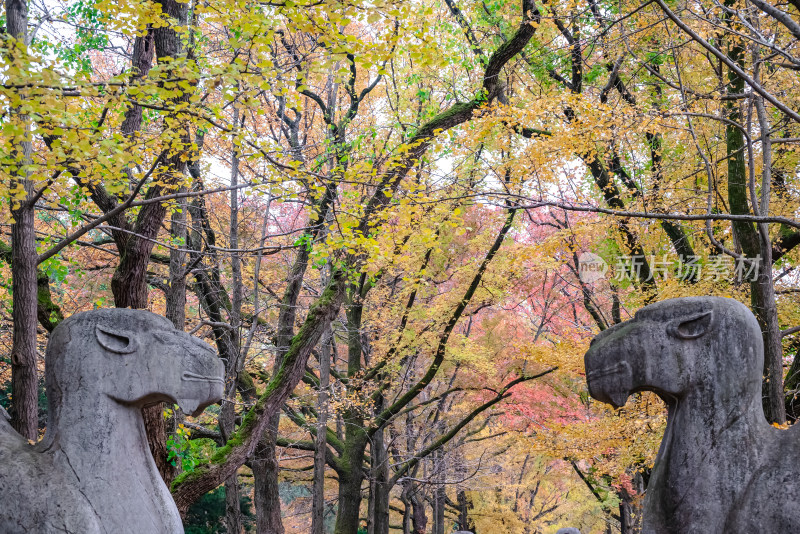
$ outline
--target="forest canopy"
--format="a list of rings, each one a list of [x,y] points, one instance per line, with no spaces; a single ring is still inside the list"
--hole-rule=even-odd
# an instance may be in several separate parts
[[[637,393],[618,411],[589,398],[582,359],[594,335],[629,318],[646,304],[681,296],[718,295],[746,302],[760,322],[765,350],[763,405],[768,422],[784,429],[800,415],[800,311],[798,181],[800,130],[800,2],[765,0],[546,0],[368,0],[139,0],[6,0],[2,14],[0,246],[0,399],[16,431],[35,443],[45,431],[44,351],[50,333],[64,318],[85,310],[110,307],[149,309],[212,345],[225,365],[225,398],[196,418],[165,402],[142,410],[150,449],[190,532],[428,533],[467,531],[550,534],[569,525],[585,533],[636,532],[647,482],[665,425],[665,407],[654,393]]]

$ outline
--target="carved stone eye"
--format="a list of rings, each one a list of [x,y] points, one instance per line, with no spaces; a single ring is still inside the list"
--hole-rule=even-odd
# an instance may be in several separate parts
[[[96,324],[95,333],[98,343],[105,349],[118,354],[127,354],[133,352],[138,348],[133,334],[113,329]]]
[[[707,311],[687,317],[681,318],[669,325],[668,329],[668,333],[681,339],[695,339],[700,337],[707,333],[712,323],[713,315],[713,311]]]

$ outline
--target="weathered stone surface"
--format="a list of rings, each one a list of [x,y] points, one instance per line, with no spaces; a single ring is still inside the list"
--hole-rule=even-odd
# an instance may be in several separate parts
[[[581,534],[579,530],[577,528],[569,527],[564,527],[566,528],[561,528],[555,533],[558,534]]]
[[[758,323],[747,307],[729,298],[695,297],[662,301],[639,310],[633,319],[612,327],[595,337],[585,359],[589,393],[596,399],[621,407],[633,392],[648,390],[656,392],[668,405],[668,423],[644,498],[643,534],[714,533],[800,533],[800,425],[782,431],[766,423],[760,398],[764,348]]]
[[[176,329],[164,318],[143,310],[105,309],[78,314],[63,321],[52,333],[46,356],[46,383],[49,405],[47,430],[43,440],[33,446],[11,429],[6,420],[0,416],[0,533],[151,534],[183,533],[183,528],[177,510],[167,488],[160,477],[148,448],[140,410],[142,406],[158,401],[177,402],[186,413],[196,413],[223,396],[223,364],[209,346],[200,340]]]

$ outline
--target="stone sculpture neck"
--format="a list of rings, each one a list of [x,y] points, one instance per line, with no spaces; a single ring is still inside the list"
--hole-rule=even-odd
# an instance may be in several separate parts
[[[741,455],[741,443],[751,443],[770,430],[766,423],[758,397],[741,392],[732,396],[711,385],[691,391],[681,399],[668,402],[669,408],[667,427],[648,486],[654,490],[648,493],[645,515],[650,519],[646,522],[644,532],[663,533],[672,532],[670,525],[693,525],[691,532],[723,532],[725,526],[711,523],[724,517],[736,499],[735,489],[746,483],[759,463],[759,454]],[[710,493],[716,493],[716,499],[707,500],[698,497]],[[727,494],[719,495],[720,487],[730,488]],[[719,512],[709,510],[709,506],[719,507]],[[722,402],[721,397],[731,402]]]
[[[131,533],[159,533],[182,532],[181,520],[176,512],[170,495],[149,452],[141,411],[138,407],[123,405],[104,394],[95,394],[96,401],[87,404],[85,397],[93,395],[85,390],[78,393],[85,400],[72,402],[67,392],[61,400],[61,408],[52,415],[42,447],[54,456],[54,462],[66,472],[73,472],[81,482],[84,494],[104,524],[112,524],[111,518],[129,516],[134,509],[136,517],[141,518],[141,523],[129,526]],[[84,413],[85,409],[92,409],[91,416]],[[87,450],[96,451],[96,454],[86,455]],[[125,514],[120,514],[121,509],[127,510]]]

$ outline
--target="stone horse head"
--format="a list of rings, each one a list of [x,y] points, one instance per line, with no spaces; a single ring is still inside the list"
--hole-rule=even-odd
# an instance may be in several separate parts
[[[141,413],[141,407],[160,401],[178,404],[186,413],[197,414],[224,395],[223,364],[212,349],[202,341],[177,329],[165,318],[143,310],[101,309],[74,315],[60,323],[52,333],[46,355],[46,385],[48,400],[48,425],[44,439],[33,447],[0,420],[0,530],[4,533],[46,533],[55,532],[156,534],[183,532],[179,515],[166,486],[161,479],[149,450]]]
[[[596,336],[585,356],[586,376],[590,394],[595,398],[618,407],[623,406],[631,393],[648,390],[655,392],[669,405],[688,394],[692,394],[713,384],[716,392],[722,394],[732,389],[740,398],[745,391],[749,394],[760,394],[763,347],[760,328],[755,318],[746,306],[732,299],[713,297],[690,297],[662,301],[638,310],[633,319],[611,327]],[[717,387],[722,380],[732,388]]]
[[[654,391],[668,406],[667,427],[648,484],[644,505],[643,534],[786,532],[800,532],[800,467],[796,459],[800,451],[797,427],[784,432],[766,424],[761,402],[763,343],[759,324],[747,307],[732,299],[715,297],[690,297],[662,301],[638,310],[634,318],[607,329],[594,338],[585,358],[587,384],[592,397],[620,408],[633,392]]]

